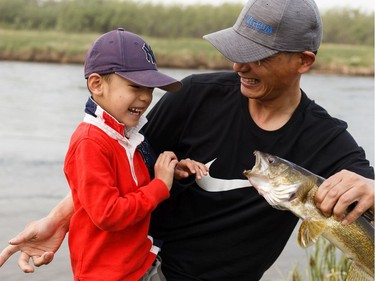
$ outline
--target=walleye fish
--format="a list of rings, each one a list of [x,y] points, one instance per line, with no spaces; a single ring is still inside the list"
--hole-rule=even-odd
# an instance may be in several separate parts
[[[303,220],[299,229],[298,238],[298,242],[301,247],[307,247],[315,243],[320,235],[321,235],[342,251],[346,257],[352,260],[346,281],[353,281],[362,280],[367,281],[374,280],[374,228],[368,218],[362,216],[354,222],[349,225],[344,226],[332,217],[327,218],[315,207],[314,198],[317,190],[324,179],[297,165],[279,157],[257,151],[254,152],[256,159],[254,167],[250,170],[245,170],[244,174],[249,180],[252,186],[256,188],[260,195],[264,197],[269,204],[278,209],[290,211]]]

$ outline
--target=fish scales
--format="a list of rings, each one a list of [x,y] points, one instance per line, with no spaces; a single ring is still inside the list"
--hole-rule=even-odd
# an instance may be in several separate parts
[[[318,209],[315,205],[314,199],[316,191],[324,179],[293,163],[279,157],[257,151],[255,151],[256,163],[252,169],[244,171],[244,175],[248,178],[250,182],[266,200],[270,205],[278,209],[290,211],[303,220],[298,235],[298,242],[303,247],[307,247],[316,242],[320,234],[343,252],[345,256],[353,261],[346,280],[348,281],[361,280],[369,281],[374,279],[374,230],[373,226],[365,216],[362,216],[350,225],[343,225],[332,217],[325,217]]]

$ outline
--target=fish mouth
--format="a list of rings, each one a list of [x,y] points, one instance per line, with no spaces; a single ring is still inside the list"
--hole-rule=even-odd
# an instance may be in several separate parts
[[[285,209],[279,205],[284,202],[288,202],[293,201],[296,197],[296,193],[298,189],[298,185],[291,185],[288,183],[283,183],[277,178],[288,169],[288,167],[284,167],[283,169],[278,169],[276,174],[272,174],[270,167],[278,163],[278,158],[272,155],[258,151],[254,151],[255,163],[252,169],[244,171],[244,175],[246,176],[253,187],[257,190],[260,195],[264,197],[269,204],[278,209]],[[271,182],[275,181],[278,185],[275,185]]]
[[[253,169],[255,168],[260,169],[257,167],[262,165],[261,164],[262,160],[261,162],[262,157],[260,156],[260,152],[258,151],[254,151],[253,153],[255,157],[255,164],[253,168]]]
[[[246,170],[243,173],[248,179],[251,184],[255,188],[259,191],[257,182],[261,179],[266,179],[267,177],[267,162],[263,155],[260,151],[254,151],[253,153],[255,157],[255,163],[252,169]]]
[[[243,173],[248,179],[250,183],[262,196],[266,194],[269,190],[262,183],[266,182],[268,177],[267,170],[267,161],[263,154],[259,151],[254,151],[253,153],[255,156],[255,163],[252,169],[246,170]]]
[[[259,173],[264,174],[267,168],[267,164],[265,159],[260,151],[254,151],[253,153],[255,157],[255,163],[252,169],[250,170],[245,171],[245,175],[249,176],[251,175],[255,175],[255,173]]]

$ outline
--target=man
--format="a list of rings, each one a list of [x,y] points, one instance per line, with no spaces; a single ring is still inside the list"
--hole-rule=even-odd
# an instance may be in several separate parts
[[[161,255],[163,262],[163,271],[168,281],[190,281],[195,280],[226,281],[259,280],[281,253],[298,220],[292,213],[273,209],[250,185],[242,173],[254,165],[253,150],[259,150],[284,158],[328,179],[319,189],[316,200],[323,213],[334,216],[345,224],[350,223],[374,205],[374,171],[365,158],[365,154],[346,130],[346,123],[329,116],[327,112],[308,98],[300,88],[300,79],[313,65],[322,38],[322,25],[318,9],[312,0],[250,0],[243,9],[234,26],[205,36],[221,53],[234,63],[232,72],[193,75],[183,80],[184,88],[177,93],[164,95],[148,116],[149,122],[143,131],[157,154],[165,150],[173,150],[179,159],[189,158],[208,164],[210,174],[198,180],[176,182],[171,191],[171,197],[160,205],[154,213],[151,224],[151,234],[163,241]],[[27,261],[31,255],[37,265],[45,264],[51,261],[67,230],[71,211],[69,194],[46,218],[32,224],[12,242],[19,245],[7,247],[0,264],[16,251],[23,250],[18,264],[25,270],[33,270]],[[344,211],[355,202],[355,208],[348,214]]]

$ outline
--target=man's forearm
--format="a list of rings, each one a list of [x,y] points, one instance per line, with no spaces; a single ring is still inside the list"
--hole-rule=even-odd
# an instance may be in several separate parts
[[[48,217],[52,217],[55,222],[56,222],[62,227],[66,228],[66,232],[67,231],[69,230],[70,220],[74,212],[74,208],[73,203],[71,192],[69,192],[66,197],[62,200],[52,209],[48,215]]]

